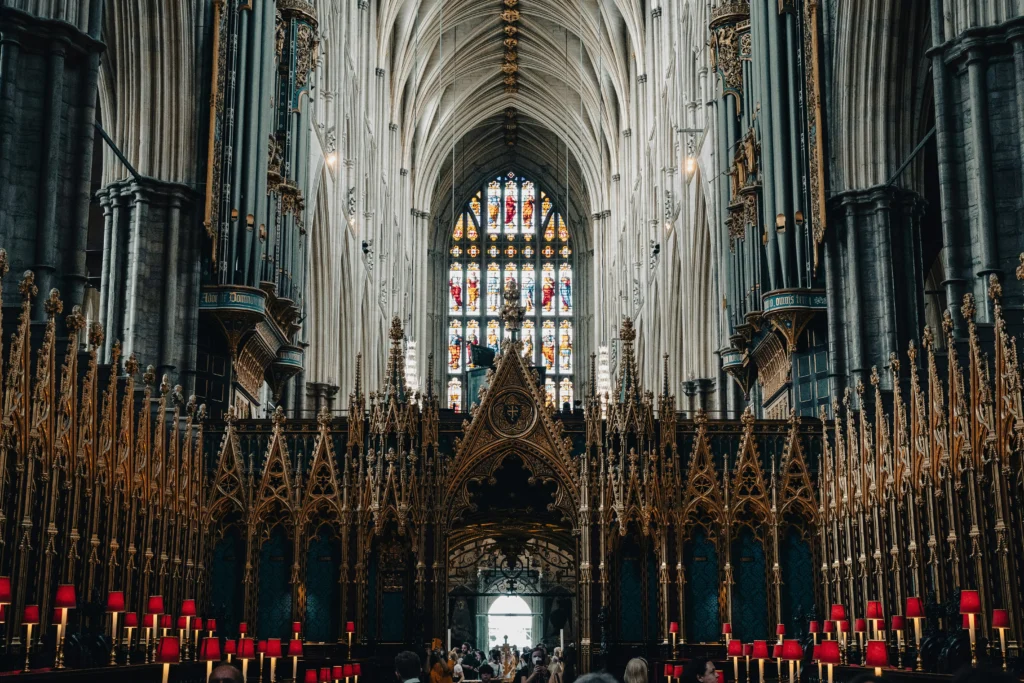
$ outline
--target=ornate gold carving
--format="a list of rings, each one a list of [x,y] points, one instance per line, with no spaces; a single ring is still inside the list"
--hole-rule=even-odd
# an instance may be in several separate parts
[[[502,438],[514,438],[529,433],[533,428],[537,419],[537,410],[530,397],[526,392],[516,389],[511,389],[496,396],[489,412],[490,423]]]

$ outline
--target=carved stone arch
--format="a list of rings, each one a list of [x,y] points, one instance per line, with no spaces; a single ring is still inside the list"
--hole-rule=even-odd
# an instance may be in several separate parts
[[[738,526],[748,526],[764,541],[763,526],[768,524],[771,518],[771,510],[766,486],[760,462],[760,455],[753,432],[753,416],[749,406],[743,414],[744,429],[739,452],[731,483],[729,521],[730,527],[738,532]]]
[[[211,528],[215,526],[229,514],[235,512],[240,515],[247,515],[249,507],[249,486],[239,439],[235,426],[234,410],[231,406],[228,413],[227,428],[221,442],[217,468],[205,513],[204,526]]]

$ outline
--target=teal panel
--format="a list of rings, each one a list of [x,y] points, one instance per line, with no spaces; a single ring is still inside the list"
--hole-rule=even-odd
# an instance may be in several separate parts
[[[813,576],[813,559],[810,546],[797,529],[789,526],[781,539],[780,555],[781,575],[781,612],[784,623],[795,624],[811,613],[814,605]]]
[[[703,530],[697,530],[691,540],[687,543],[684,554],[685,569],[687,579],[685,595],[686,603],[686,614],[687,640],[692,643],[707,642],[718,642],[720,627],[718,605],[718,562],[716,547]]]
[[[401,592],[386,592],[382,595],[381,606],[382,610],[381,621],[381,640],[385,642],[405,642],[405,595]]]
[[[232,528],[214,546],[212,556],[212,564],[210,572],[210,605],[209,616],[217,620],[218,634],[231,638],[238,637],[238,625],[242,619],[244,598],[243,583],[245,556],[244,544],[237,528]]]
[[[292,594],[289,582],[291,566],[291,545],[283,529],[277,527],[260,549],[260,556],[256,632],[259,639],[274,637],[285,639],[290,638],[290,632],[292,609]]]
[[[643,637],[643,601],[642,580],[641,576],[642,568],[638,550],[635,546],[623,544],[623,554],[621,566],[620,595],[620,614],[619,639],[623,641],[641,641]]]
[[[652,550],[647,553],[647,599],[646,603],[647,631],[647,641],[655,640],[659,632],[658,627],[659,577],[657,559],[655,554]]]
[[[338,568],[340,564],[340,551],[337,543],[332,541],[326,530],[321,530],[319,534],[312,539],[307,552],[306,563],[306,591],[305,632],[308,640],[316,642],[336,642],[339,636],[340,608],[340,588],[338,582]]]
[[[764,552],[763,545],[749,528],[743,528],[732,544],[731,555],[734,581],[732,601],[732,616],[734,637],[747,642],[757,639],[766,640],[768,635],[767,618],[767,595]]]
[[[368,564],[367,585],[367,594],[369,601],[367,612],[367,617],[368,633],[372,638],[376,638],[378,633],[378,610],[377,593],[379,566],[379,561],[376,553],[373,553]]]

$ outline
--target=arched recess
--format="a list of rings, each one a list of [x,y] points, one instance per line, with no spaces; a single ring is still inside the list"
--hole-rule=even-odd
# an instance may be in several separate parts
[[[352,294],[347,286],[347,270],[343,253],[344,246],[336,233],[346,230],[343,222],[332,228],[329,194],[330,181],[325,167],[320,173],[310,232],[309,267],[310,291],[320,295],[307,298],[308,314],[307,320],[309,344],[307,353],[309,361],[308,381],[337,384],[340,378],[342,360],[340,355],[345,347],[337,342],[348,324],[347,315],[350,302],[345,299]]]
[[[778,536],[779,585],[777,589],[776,601],[779,606],[780,621],[784,623],[799,623],[812,614],[823,615],[816,607],[823,604],[824,598],[814,593],[821,584],[816,579],[816,569],[821,563],[819,544],[815,543],[819,529],[818,508],[799,430],[799,420],[793,416],[780,467],[779,503],[775,518]]]

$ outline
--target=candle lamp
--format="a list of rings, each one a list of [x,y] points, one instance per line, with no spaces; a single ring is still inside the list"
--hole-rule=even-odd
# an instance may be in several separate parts
[[[298,671],[297,666],[298,658],[303,655],[303,649],[302,642],[297,639],[293,639],[288,642],[287,656],[292,657],[293,659],[293,677],[296,681],[298,678]]]
[[[743,655],[744,651],[743,644],[740,640],[734,639],[728,642],[727,647],[727,656],[733,660],[734,668],[734,680],[737,683],[741,680],[739,676],[738,661],[739,657]]]
[[[759,674],[758,683],[763,683],[764,679],[764,660],[769,657],[767,642],[766,640],[755,640],[752,645],[752,652],[751,657],[757,660],[758,664]]]
[[[145,640],[144,644],[145,656],[145,663],[151,663],[153,655],[150,649],[151,639],[155,643],[157,639],[157,632],[159,615],[153,614],[145,614],[143,623],[144,625],[144,634]]]
[[[672,642],[672,656],[674,659],[676,650],[677,639],[679,631],[679,622],[672,621],[669,626],[669,631],[671,636]]]
[[[256,653],[259,661],[258,668],[258,678],[261,678],[263,669],[266,647],[266,640],[256,640]]]
[[[850,628],[850,623],[846,618],[837,622],[837,630],[840,641],[840,648],[843,658],[843,663],[847,664],[847,639]]]
[[[214,637],[215,633],[217,627],[216,620],[212,618],[208,618],[205,623],[205,628],[208,632],[208,637]]]
[[[301,628],[301,622],[296,621],[292,623],[292,627],[293,639],[299,639]]]
[[[673,670],[674,677],[677,681],[681,681],[681,678],[684,672],[684,666],[680,665],[674,665]]]
[[[727,622],[722,624],[722,632],[725,637],[726,645],[730,642],[732,634],[732,628],[731,623]]]
[[[812,660],[817,664],[818,672],[818,681],[822,681],[822,662],[820,658],[820,646],[815,644],[812,650]]]
[[[315,669],[306,669],[304,677],[304,683],[318,683],[317,670]]]
[[[780,643],[774,645],[772,649],[772,657],[776,659],[777,665],[778,677],[781,682],[782,676],[782,666],[783,652],[784,646]]]
[[[838,624],[839,621],[847,619],[847,616],[845,608],[842,604],[832,604],[830,610],[830,619],[835,625],[836,638],[840,639]],[[841,652],[843,650],[841,642],[840,648]]]
[[[29,660],[32,644],[32,627],[40,624],[40,611],[38,605],[25,605],[23,612],[22,622],[26,629],[25,651],[26,653],[24,672],[30,671],[30,664]]]
[[[978,590],[962,590],[960,598],[960,610],[961,614],[965,615],[968,622],[968,627],[971,647],[972,667],[977,667],[976,628],[976,615],[981,613],[980,595]]]
[[[224,644],[223,650],[226,657],[226,662],[231,663],[233,657],[237,651],[237,641],[231,639],[227,639]]]
[[[783,659],[788,660],[790,682],[795,683],[799,678],[799,663],[803,656],[803,650],[798,640],[792,639],[788,639],[783,641]]]
[[[778,637],[778,643],[784,645],[785,625],[781,623],[777,624],[775,633]]]
[[[112,646],[109,663],[111,666],[116,665],[116,657],[118,646],[118,614],[125,611],[125,597],[123,591],[109,591],[107,598],[106,610],[111,616],[111,634]]]
[[[179,639],[173,636],[164,636],[160,638],[157,654],[157,662],[162,664],[162,683],[168,683],[169,675],[170,665],[179,663],[181,658],[180,649],[180,643]]]
[[[183,657],[186,661],[194,659],[194,652],[189,650],[191,640],[190,633],[192,626],[192,620],[198,616],[196,603],[194,599],[183,599],[179,615],[185,619],[183,635]]]
[[[872,630],[872,637],[876,640],[885,640],[884,632],[879,633],[881,630],[879,624],[884,621],[884,615],[881,601],[867,601],[866,618],[870,621],[869,625]]]
[[[1010,626],[1008,610],[1004,609],[993,609],[992,627],[999,633],[1002,662],[1002,667],[1003,671],[1007,671],[1006,637],[1006,633]]]
[[[917,654],[915,668],[916,671],[922,671],[923,667],[921,653],[922,621],[925,616],[921,597],[907,597],[906,602],[905,616],[911,620],[914,626],[915,648]]]
[[[809,621],[809,631],[812,635],[814,645],[817,645],[818,641],[818,635],[820,632],[820,623],[817,621]]]
[[[838,665],[841,661],[840,651],[838,642],[833,640],[828,640],[821,643],[818,654],[819,662],[825,664],[827,668],[828,683],[833,683],[833,666]]]
[[[352,641],[353,635],[355,631],[355,625],[353,621],[348,621],[345,628],[347,636],[348,644],[348,657],[351,658],[352,656]],[[449,645],[450,643],[450,633],[449,635]]]
[[[882,677],[882,669],[889,667],[888,651],[886,642],[882,640],[869,640],[866,647],[865,654],[865,666],[874,667],[874,675],[878,677]]]
[[[164,614],[165,609],[163,597],[159,595],[151,595],[147,600],[147,606],[146,610],[147,614],[155,616],[152,631],[152,637],[151,641],[153,649],[151,653],[149,649],[149,643],[147,643],[147,654],[146,663],[154,662],[156,658],[156,648],[159,642],[160,634],[159,628],[160,624],[159,616]]]
[[[185,651],[187,648],[188,642],[187,631],[188,617],[184,616],[179,616],[176,623],[177,627],[179,641],[180,645],[179,652],[180,661],[184,661],[187,657]]]
[[[166,637],[173,626],[172,616],[169,614],[161,614],[160,621],[161,637]]]
[[[343,678],[344,672],[343,666],[339,665],[334,665],[336,666],[332,666],[332,670],[331,674],[333,682],[336,683],[342,678]]]
[[[863,618],[856,618],[854,621],[854,631],[856,638],[859,652],[863,653],[864,647],[864,639],[867,629],[867,620]]]
[[[212,673],[213,662],[220,660],[221,656],[220,638],[209,637],[205,637],[202,641],[198,654],[199,661],[206,662],[206,680],[209,680]]]
[[[744,650],[745,662],[747,677],[747,683],[752,683],[751,677],[750,666],[750,660],[753,653],[753,644],[749,643],[744,645]]]
[[[905,618],[901,615],[893,615],[891,618],[891,629],[896,633],[897,641],[897,648],[898,658],[897,667],[903,669],[904,640]]]
[[[281,640],[278,638],[271,638],[267,640],[265,656],[270,660],[269,676],[271,683],[276,682],[276,660],[282,656],[282,651]]]
[[[194,658],[197,655],[199,646],[199,642],[204,625],[203,620],[197,616],[192,620],[191,629],[193,640],[192,646]]]
[[[353,669],[354,683],[358,683],[358,679],[361,674],[361,663],[353,663]]]
[[[63,653],[67,622],[67,611],[76,607],[77,601],[75,589],[74,585],[68,584],[58,585],[55,597],[55,608],[60,610],[60,619],[57,632],[55,660],[54,669],[64,669],[64,658]]]
[[[344,676],[346,683],[348,683],[348,679],[354,675],[354,665],[350,664],[345,664],[343,670]]]
[[[238,658],[242,663],[242,675],[244,681],[248,681],[248,665],[249,661],[255,658],[255,643],[252,638],[242,637],[237,640],[237,650],[236,654]]]
[[[835,631],[835,622],[826,619],[823,623],[823,631],[825,635],[827,640],[831,640],[833,635]]]
[[[138,613],[135,612],[125,613],[124,627],[127,633],[126,640],[126,664],[131,664],[132,640],[134,629],[138,627]]]
[[[244,638],[248,630],[248,626],[246,622],[240,622],[239,627],[240,637]]]
[[[320,670],[319,683],[331,683],[331,667],[322,667]]]
[[[724,674],[725,673],[721,670],[716,670],[716,673],[717,683],[725,683]]]
[[[664,664],[664,675],[666,678],[667,683],[671,683],[673,675],[673,664]]]

